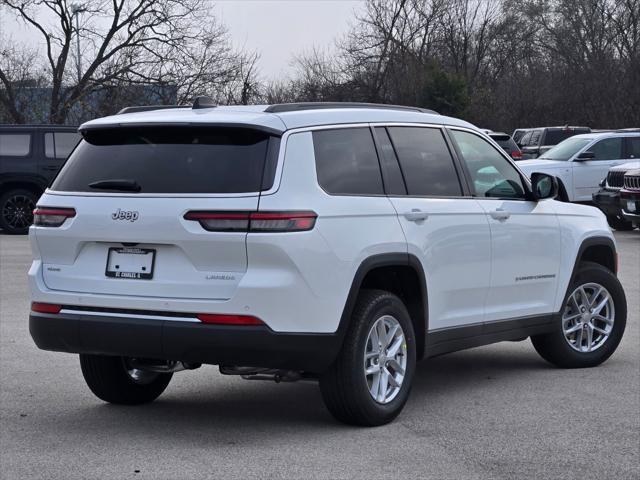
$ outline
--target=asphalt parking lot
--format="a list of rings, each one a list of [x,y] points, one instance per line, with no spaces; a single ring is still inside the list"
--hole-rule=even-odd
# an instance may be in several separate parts
[[[38,351],[29,336],[26,273],[31,258],[26,237],[0,236],[0,479],[39,478],[168,478],[437,478],[442,479],[517,478],[640,479],[640,231],[617,233],[620,261],[620,277],[626,290],[629,313],[627,331],[618,352],[600,368],[564,371],[547,365],[528,342],[498,344],[439,357],[420,364],[411,397],[402,415],[390,425],[374,429],[348,427],[335,422],[323,406],[317,386],[312,383],[280,384],[247,381],[220,375],[215,366],[176,374],[166,392],[153,404],[141,407],[110,406],[96,399],[84,385],[76,355]]]

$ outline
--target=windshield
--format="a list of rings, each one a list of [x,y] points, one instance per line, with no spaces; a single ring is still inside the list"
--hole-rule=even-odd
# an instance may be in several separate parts
[[[592,141],[592,139],[578,138],[573,137],[563,141],[547,151],[544,155],[538,158],[552,160],[567,161],[581,149]]]

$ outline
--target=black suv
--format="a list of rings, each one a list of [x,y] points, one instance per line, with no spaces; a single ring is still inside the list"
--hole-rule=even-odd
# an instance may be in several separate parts
[[[45,125],[0,125],[0,229],[2,233],[15,234],[22,234],[27,232],[33,218],[32,213],[37,200],[52,180],[80,139],[75,126]]]
[[[529,129],[517,142],[523,154],[523,159],[531,159],[539,157],[553,146],[572,136],[580,134],[591,133],[591,129],[587,127],[563,126],[565,127],[545,127]]]

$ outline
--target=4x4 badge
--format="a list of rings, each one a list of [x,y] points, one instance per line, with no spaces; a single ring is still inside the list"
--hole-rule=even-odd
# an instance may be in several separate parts
[[[136,221],[139,217],[139,212],[137,211],[123,211],[119,208],[116,212],[112,213],[111,218],[112,216],[112,220],[128,220],[132,222]]]

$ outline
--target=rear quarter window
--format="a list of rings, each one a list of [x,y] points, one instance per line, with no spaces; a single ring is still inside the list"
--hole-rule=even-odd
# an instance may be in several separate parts
[[[83,139],[70,157],[50,188],[59,191],[86,192],[106,191],[93,189],[89,184],[107,180],[134,180],[140,187],[140,193],[201,193],[206,194],[249,193],[269,189],[273,183],[280,139],[260,131],[242,128],[176,127],[140,128],[119,128],[91,130],[84,133]]]
[[[313,140],[317,175],[319,185],[328,193],[338,195],[375,195],[384,193],[381,173],[374,142],[371,132],[368,128],[344,128],[340,129],[320,130],[313,132]]]

